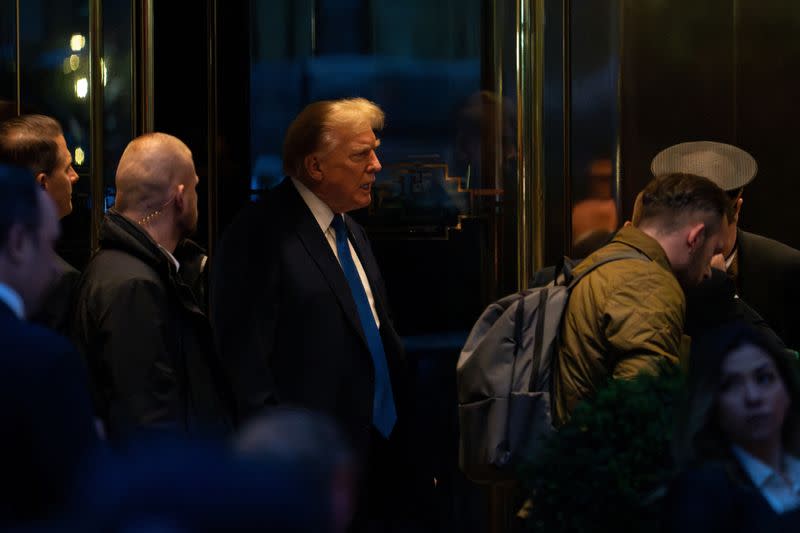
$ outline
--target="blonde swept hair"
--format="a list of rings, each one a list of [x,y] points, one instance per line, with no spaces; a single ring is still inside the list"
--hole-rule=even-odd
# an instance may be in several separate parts
[[[305,107],[289,126],[285,138],[283,148],[283,170],[286,175],[297,178],[305,178],[306,174],[304,161],[306,156],[318,151],[328,153],[336,147],[337,137],[334,132],[344,129],[357,133],[371,129],[377,131],[383,129],[385,116],[378,105],[364,98],[357,97],[334,100],[325,100],[312,103]]]

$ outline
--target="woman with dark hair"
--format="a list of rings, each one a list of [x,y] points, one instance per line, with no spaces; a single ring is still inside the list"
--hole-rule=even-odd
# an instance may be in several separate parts
[[[677,462],[686,469],[671,488],[667,504],[666,524],[668,531],[726,531],[800,531],[800,380],[796,361],[788,351],[746,324],[739,322],[732,322],[710,331],[693,343],[685,411],[679,418],[674,440]]]

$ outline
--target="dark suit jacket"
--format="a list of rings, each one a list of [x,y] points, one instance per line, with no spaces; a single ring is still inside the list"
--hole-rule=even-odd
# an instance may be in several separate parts
[[[800,510],[796,509],[781,515],[777,514],[737,464],[718,463],[714,462],[699,466],[683,473],[671,486],[665,504],[664,531],[678,533],[774,533],[800,530]]]
[[[797,307],[800,301],[800,251],[768,238],[740,230],[738,237],[738,249],[736,263],[736,279],[739,295],[763,317],[790,349],[800,350],[800,323],[798,319]]]
[[[59,269],[59,274],[49,288],[42,301],[40,308],[30,317],[31,321],[41,324],[63,335],[69,335],[72,315],[75,290],[80,277],[80,272],[58,255],[56,257]]]
[[[65,339],[42,327],[19,320],[5,304],[0,301],[0,427],[3,432],[0,441],[0,471],[2,475],[0,486],[0,529],[13,522],[50,516],[63,506],[77,478],[82,474],[86,459],[98,446],[85,368],[79,355]]]
[[[332,415],[349,435],[361,456],[369,449],[374,384],[373,365],[346,278],[318,223],[290,180],[286,180],[256,203],[244,209],[229,227],[221,243],[212,269],[211,314],[218,348],[233,384],[239,414],[242,419],[250,418],[266,406],[277,403],[300,405]],[[398,423],[392,436],[402,430],[405,402],[405,366],[400,340],[392,325],[383,281],[364,230],[349,217],[345,217],[351,240],[367,275],[374,297],[398,412]]]

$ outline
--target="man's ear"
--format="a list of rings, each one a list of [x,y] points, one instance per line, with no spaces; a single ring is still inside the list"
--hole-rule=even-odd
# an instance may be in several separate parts
[[[178,184],[175,199],[175,205],[179,212],[183,212],[185,208],[185,196],[184,198],[185,184]]]
[[[323,173],[321,167],[321,162],[318,153],[313,153],[308,155],[304,159],[304,166],[307,174],[313,181],[318,182],[322,181],[323,177]]]
[[[705,238],[705,231],[706,227],[704,223],[700,222],[690,226],[687,236],[687,246],[691,252],[693,252],[701,247]]]
[[[733,223],[737,224],[738,222],[741,209],[743,202],[743,198],[739,197],[737,201],[735,202],[734,207],[734,218]]]
[[[35,179],[37,183],[42,189],[46,191],[47,190],[48,182],[49,178],[45,172],[40,172],[36,174]]]
[[[10,262],[16,265],[22,263],[26,254],[27,248],[32,244],[30,231],[24,228],[22,224],[16,223],[10,227],[5,248],[5,252]]]

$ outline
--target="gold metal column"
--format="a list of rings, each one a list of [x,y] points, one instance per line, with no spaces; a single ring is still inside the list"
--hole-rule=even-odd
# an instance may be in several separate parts
[[[131,61],[133,94],[132,103],[132,113],[134,129],[134,137],[154,131],[154,53],[153,30],[153,0],[133,0],[132,5],[132,41],[131,45],[132,55],[132,63]]]
[[[533,54],[531,49],[532,17],[530,6],[531,0],[516,0],[516,45],[517,142],[518,172],[517,247],[517,285],[520,290],[526,288],[530,277],[530,250],[529,241],[531,218],[531,185],[533,170],[532,155],[529,150],[533,143],[533,123],[531,114],[532,96],[532,66]]]
[[[533,269],[530,275],[544,267],[545,233],[545,189],[546,185],[544,171],[544,112],[545,14],[545,0],[533,0],[533,73],[533,93],[532,106],[533,122],[532,127],[533,171],[532,175],[533,181],[531,188],[532,194],[532,212],[531,244]]]
[[[90,84],[89,100],[90,104],[90,159],[91,201],[91,244],[92,250],[96,250],[99,243],[99,229],[104,213],[103,139],[104,129],[104,94],[103,31],[102,0],[90,0],[89,18],[90,28],[89,38],[90,54],[90,66],[89,70]]]
[[[533,273],[543,267],[545,226],[543,145],[544,35],[544,0],[517,0],[516,57],[517,107],[518,203],[518,285],[520,289],[526,288]]]

